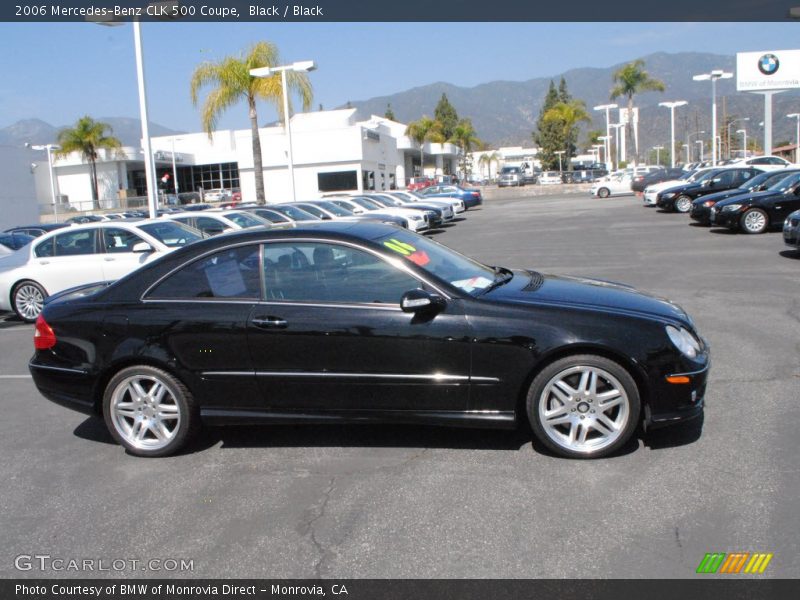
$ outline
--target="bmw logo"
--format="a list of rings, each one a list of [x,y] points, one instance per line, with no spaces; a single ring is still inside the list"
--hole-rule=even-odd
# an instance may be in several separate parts
[[[778,57],[773,54],[765,54],[758,59],[758,68],[761,73],[765,75],[772,75],[776,73],[779,68],[780,64]]]

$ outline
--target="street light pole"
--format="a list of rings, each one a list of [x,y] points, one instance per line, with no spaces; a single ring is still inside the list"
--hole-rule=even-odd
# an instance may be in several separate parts
[[[684,144],[681,146],[685,149],[686,153],[686,164],[689,164],[691,161],[690,152],[690,148],[689,144]]]
[[[141,125],[145,158],[145,173],[147,189],[149,218],[155,218],[157,213],[157,189],[154,159],[152,153],[149,133],[148,112],[145,82],[140,22],[134,19],[133,25],[136,61],[138,90],[139,98]]]
[[[795,162],[800,165],[800,113],[787,114],[787,118],[795,118],[797,122],[796,123],[796,145]]]
[[[704,160],[704,156],[703,152],[704,148],[703,140],[697,140],[694,142],[700,145],[700,162],[702,163]]]
[[[743,158],[747,158],[747,133],[746,129],[741,129],[736,131],[739,133],[743,134]]]
[[[266,78],[280,71],[281,77],[283,103],[284,121],[284,125],[287,137],[288,149],[288,167],[290,188],[292,201],[296,201],[296,192],[295,187],[293,154],[288,97],[289,92],[287,88],[287,71],[304,72],[314,71],[317,67],[313,61],[300,61],[288,65],[273,67],[266,67],[251,69],[248,74],[257,78]]]
[[[689,102],[682,100],[659,103],[659,106],[670,108],[671,120],[671,167],[675,169],[675,108],[689,104],[687,103]]]
[[[180,203],[178,199],[179,189],[177,174],[176,162],[175,151],[175,144],[176,138],[172,135],[171,142],[172,160],[173,180],[176,199],[176,202]]]
[[[665,148],[664,147],[659,145],[652,148],[656,150],[657,156],[656,165],[660,165],[660,150]],[[674,157],[672,162],[674,167]]]
[[[562,155],[566,152],[562,150],[563,151],[554,151],[554,153],[558,155],[559,161],[559,172],[561,175],[562,171]]]
[[[56,179],[54,173],[54,169],[52,151],[60,149],[61,148],[57,144],[35,145],[25,144],[33,150],[46,150],[48,159],[49,173],[51,193],[55,220],[58,221],[57,193],[56,188]]]
[[[693,76],[693,80],[698,81],[705,81],[710,80],[712,84],[712,166],[716,166],[717,160],[717,118],[716,95],[716,81],[719,79],[728,79],[733,77],[732,73],[721,70],[713,70],[709,73],[706,73]]]
[[[737,122],[742,121],[748,121],[750,120],[749,116],[744,118],[739,118],[731,120],[727,125],[727,137],[728,153],[727,157],[731,159],[731,136],[730,129],[731,125]]]
[[[612,109],[618,108],[618,104],[605,104],[605,105],[594,106],[594,110],[605,110],[606,126],[606,142],[605,140],[604,145],[606,160],[606,167],[608,171],[611,171],[612,164],[610,158],[610,111]]]
[[[687,146],[691,145],[691,137],[692,137],[699,134],[705,134],[705,131],[695,131],[697,132],[687,133]],[[690,162],[691,161],[691,157],[689,157]]]

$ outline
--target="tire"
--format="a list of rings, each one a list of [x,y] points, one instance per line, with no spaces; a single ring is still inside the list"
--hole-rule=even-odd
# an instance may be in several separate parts
[[[599,197],[604,199],[609,197],[610,195],[610,190],[607,188],[603,187],[598,190],[598,195]]]
[[[763,210],[756,208],[751,208],[744,213],[740,219],[740,228],[744,233],[751,234],[760,234],[765,232],[769,225],[769,219],[767,215]]]
[[[199,412],[190,391],[175,377],[163,370],[145,365],[124,368],[109,381],[103,397],[103,415],[107,427],[114,439],[130,453],[141,457],[160,457],[176,453],[194,436],[199,426]]]
[[[24,321],[30,323],[34,322],[41,313],[43,308],[44,299],[47,298],[47,294],[42,286],[34,281],[30,280],[26,280],[18,283],[14,288],[11,295],[12,307],[17,316]]]
[[[528,418],[537,439],[550,450],[563,457],[584,459],[604,457],[616,451],[630,439],[637,427],[641,408],[638,389],[629,372],[616,362],[596,355],[586,354],[565,357],[550,364],[537,375],[529,388],[526,405]],[[594,393],[591,384],[594,379]]]
[[[673,206],[676,212],[681,213],[687,213],[691,211],[692,205],[692,199],[686,195],[682,195],[675,199]]]

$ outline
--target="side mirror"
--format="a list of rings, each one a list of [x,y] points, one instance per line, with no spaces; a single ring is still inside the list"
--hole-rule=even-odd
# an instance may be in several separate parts
[[[132,248],[132,252],[137,253],[149,253],[154,251],[152,246],[146,242],[140,242],[135,244]]]
[[[446,301],[443,297],[426,291],[421,289],[414,289],[403,294],[401,301],[401,308],[404,312],[413,313],[417,313],[432,310],[439,310],[445,307]]]

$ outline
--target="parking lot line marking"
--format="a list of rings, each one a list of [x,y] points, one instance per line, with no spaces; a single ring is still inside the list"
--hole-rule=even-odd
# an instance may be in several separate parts
[[[29,375],[0,375],[0,379],[30,379],[31,375],[27,374]]]

